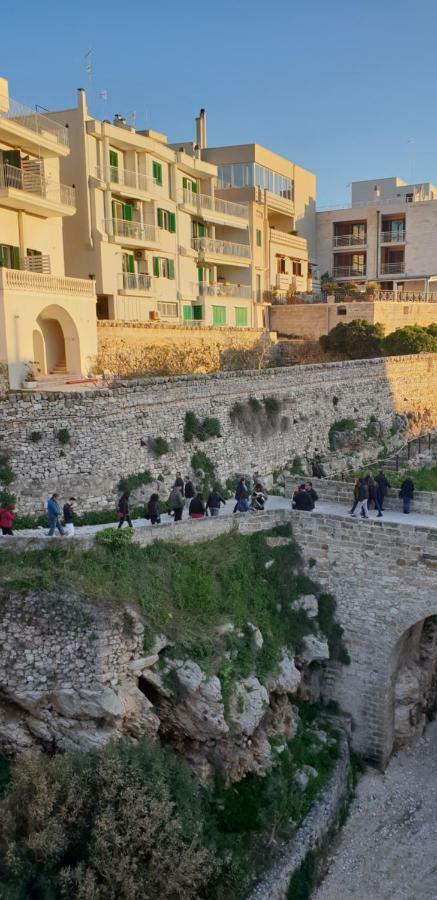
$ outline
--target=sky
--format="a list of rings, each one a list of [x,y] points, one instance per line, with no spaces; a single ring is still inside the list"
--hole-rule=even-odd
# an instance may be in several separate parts
[[[152,128],[165,132],[173,143],[194,138],[194,119],[201,107],[207,108],[208,146],[258,142],[317,174],[319,207],[348,200],[351,181],[399,175],[409,181],[437,181],[437,48],[437,0],[298,0],[215,0],[160,0],[75,0],[74,4],[61,0],[22,0],[20,6],[3,4],[1,17],[0,74],[9,79],[11,97],[30,106],[37,104],[50,109],[72,107],[76,102],[76,88],[85,87],[91,114],[106,119],[118,112],[139,128]],[[98,99],[102,91],[107,91],[107,100]]]

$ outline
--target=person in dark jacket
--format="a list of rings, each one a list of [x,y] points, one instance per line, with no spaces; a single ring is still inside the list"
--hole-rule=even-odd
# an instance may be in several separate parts
[[[160,512],[159,499],[159,495],[155,493],[151,495],[151,496],[147,504],[146,509],[146,518],[150,520],[152,525],[159,524],[161,523]]]
[[[293,496],[293,508],[297,510],[311,511],[314,509],[314,505],[313,501],[311,497],[305,488],[305,484],[301,484],[296,491]]]
[[[185,476],[184,494],[185,500],[185,504],[188,508],[192,498],[195,496],[195,489],[192,481],[189,476]]]
[[[403,514],[410,514],[410,505],[414,495],[414,484],[411,478],[408,477],[403,480],[399,493],[399,497],[403,500]]]
[[[315,504],[318,499],[318,495],[314,488],[313,488],[311,480],[305,483],[305,489],[310,496],[313,502],[314,507],[316,505]]]
[[[377,495],[380,507],[381,512],[383,512],[385,498],[390,487],[390,484],[383,471],[381,469],[375,478],[377,489]]]
[[[364,478],[360,477],[358,480],[356,488],[357,492],[357,503],[356,505],[361,507],[360,511],[362,518],[368,519],[368,503],[369,491],[368,486]],[[354,512],[350,513],[355,516]]]
[[[349,513],[350,515],[354,515],[356,507],[357,507],[359,500],[360,480],[359,478],[355,481],[353,494],[354,496],[354,500],[353,504]]]
[[[184,490],[184,482],[181,475],[181,472],[176,472],[175,482],[174,483],[173,487],[179,488],[182,494],[183,494]]]
[[[118,528],[121,528],[125,521],[127,521],[129,527],[132,528],[133,527],[129,512],[129,504],[130,492],[126,490],[121,496],[118,503],[118,513],[119,523]]]
[[[48,536],[52,537],[54,534],[56,528],[61,535],[65,535],[60,523],[60,518],[61,510],[58,501],[58,494],[54,493],[48,501],[47,506],[47,510],[49,526]]]
[[[373,502],[374,507],[378,512],[378,517],[382,517],[382,512],[380,506],[378,495],[377,484],[373,477],[370,473],[364,478],[368,488],[368,509],[369,511]]]
[[[233,511],[234,513],[239,512],[245,512],[249,511],[249,502],[248,504],[249,491],[244,477],[240,477],[236,490],[235,495],[236,504]]]
[[[251,506],[253,510],[258,511],[264,511],[265,503],[267,499],[267,495],[263,487],[260,483],[257,483],[254,488],[251,499]]]
[[[221,504],[225,505],[225,500],[221,496],[219,492],[218,485],[214,485],[213,489],[209,494],[207,499],[206,508],[206,512],[210,514],[213,518],[219,515],[220,507]]]
[[[65,532],[68,537],[73,537],[75,533],[74,520],[74,504],[76,503],[76,499],[74,497],[70,497],[68,502],[64,504],[63,509],[63,523],[65,527]]]
[[[191,519],[199,519],[204,517],[206,512],[202,492],[197,492],[194,498],[191,500],[189,508],[189,515]]]
[[[181,521],[184,507],[184,499],[181,492],[180,488],[174,486],[171,491],[169,496],[168,503],[169,510],[174,514],[174,521],[177,522]]]

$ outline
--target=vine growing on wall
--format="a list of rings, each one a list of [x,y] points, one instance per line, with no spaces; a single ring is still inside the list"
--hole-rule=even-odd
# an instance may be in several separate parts
[[[246,402],[236,402],[231,409],[229,414],[232,424],[248,435],[253,435],[260,433],[263,435],[280,432],[284,433],[290,428],[290,421],[288,417],[281,414],[282,403],[276,396],[266,396],[261,400],[251,395]]]

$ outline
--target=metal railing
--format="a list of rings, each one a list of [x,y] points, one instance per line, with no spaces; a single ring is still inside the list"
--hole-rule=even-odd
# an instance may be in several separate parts
[[[140,291],[144,293],[150,293],[152,284],[152,276],[147,274],[139,273],[123,272],[119,274],[119,282],[121,289],[128,290],[133,290]]]
[[[207,253],[220,254],[243,258],[250,258],[250,244],[242,244],[205,237],[192,238],[192,245],[193,249]]]
[[[194,282],[192,286],[193,293],[198,295],[199,297],[206,296],[215,296],[219,297],[226,296],[244,299],[251,299],[252,293],[250,285],[232,284],[225,284],[218,282],[212,284],[209,282]]]
[[[3,164],[0,168],[0,188],[9,188],[21,190],[25,192],[39,196],[51,202],[73,207],[75,206],[75,189],[57,182],[52,182],[46,179],[33,168],[24,166],[21,168],[13,166],[9,164]]]
[[[4,111],[0,111],[0,117],[15,122],[18,126],[23,127],[36,133],[44,138],[49,138],[59,144],[65,146],[69,145],[68,129],[63,125],[40,113],[10,98],[8,110]]]
[[[152,184],[151,180],[143,173],[132,170],[128,170],[114,166],[96,166],[95,174],[98,179],[102,181],[150,193]]]
[[[381,243],[404,243],[406,238],[406,234],[405,230],[397,232],[398,231],[382,231],[380,237]]]
[[[364,246],[367,242],[367,232],[362,235],[349,234],[339,235],[334,235],[333,239],[333,243],[334,247],[356,246],[357,245]]]
[[[381,263],[381,275],[398,274],[403,274],[405,270],[405,264],[404,261],[397,262]]]
[[[45,274],[51,274],[51,264],[49,255],[41,254],[42,255],[35,254],[22,257],[20,260],[20,268],[27,271]]]
[[[185,205],[191,206],[198,210],[205,210],[223,215],[227,215],[242,218],[248,221],[249,213],[248,204],[241,204],[194,192],[185,188],[179,192],[179,202]]]
[[[437,293],[422,291],[373,291],[371,300],[381,301],[400,302],[432,302],[437,303]]]
[[[339,266],[333,268],[333,278],[341,278],[345,277],[350,278],[362,277],[366,275],[366,265],[362,266]]]
[[[138,222],[116,218],[104,220],[103,226],[107,234],[111,236],[123,237],[140,241],[144,243],[156,242],[156,230],[155,226]]]
[[[2,267],[0,270],[0,287],[2,284],[4,289],[21,290],[26,290],[39,293],[62,294],[77,294],[89,297],[95,297],[95,284],[93,280],[43,274],[35,272]]]
[[[434,192],[424,194],[423,192],[417,191],[416,193],[393,197],[380,197],[373,200],[353,201],[355,202],[347,201],[321,207],[317,207],[317,212],[327,212],[337,210],[373,207],[379,207],[385,205],[390,205],[420,202],[428,202],[436,199]]]

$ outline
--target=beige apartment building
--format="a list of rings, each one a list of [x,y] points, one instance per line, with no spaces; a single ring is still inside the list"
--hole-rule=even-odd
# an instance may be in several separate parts
[[[63,220],[74,216],[76,209],[76,193],[71,183],[61,184],[59,171],[60,161],[69,157],[69,132],[61,121],[54,120],[13,100],[9,95],[7,79],[0,78],[0,363],[6,368],[10,386],[18,389],[26,376],[45,377],[65,375],[85,376],[96,355],[97,343],[95,316],[95,294],[93,281],[65,277],[62,226]]]
[[[98,317],[123,321],[143,321],[156,320],[178,324],[219,325],[233,327],[259,327],[258,313],[252,291],[250,274],[252,265],[248,205],[225,200],[216,195],[217,167],[179,145],[170,146],[165,135],[152,130],[138,131],[117,115],[112,122],[95,120],[88,112],[85,92],[79,89],[77,107],[52,114],[67,122],[73,154],[61,162],[63,177],[76,185],[78,200],[76,217],[64,223],[64,248],[68,271],[83,278],[96,278]]]
[[[371,181],[359,181],[352,184],[351,205],[317,212],[317,247],[319,270],[321,274],[327,272],[332,279],[339,282],[352,281],[362,285],[375,280],[383,290],[433,292],[437,291],[437,188],[430,183],[408,184],[401,179],[394,177]]]

